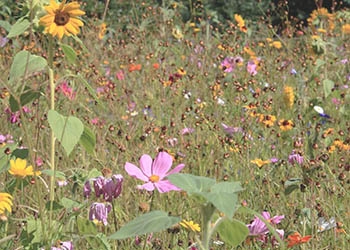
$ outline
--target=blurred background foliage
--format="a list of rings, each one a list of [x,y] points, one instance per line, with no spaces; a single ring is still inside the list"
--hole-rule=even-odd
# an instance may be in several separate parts
[[[307,25],[305,21],[313,10],[317,8],[323,7],[327,8],[330,12],[350,7],[350,0],[344,0],[340,1],[332,0],[310,0],[298,1],[276,0],[132,0],[128,1],[124,0],[86,0],[80,1],[88,17],[94,17],[100,20],[105,16],[105,21],[111,24],[116,23],[120,25],[124,23],[127,25],[130,21],[135,22],[140,19],[148,7],[168,9],[177,9],[181,15],[182,22],[192,22],[199,23],[204,20],[209,20],[213,24],[224,24],[232,20],[235,13],[239,14],[246,20],[255,21],[262,18],[265,18],[270,21],[273,26],[282,26],[287,18],[297,23],[301,23]],[[26,14],[29,6],[32,0],[0,0],[0,20],[5,20],[12,24],[19,18]],[[33,0],[45,3],[50,0]],[[107,5],[108,11],[105,10]]]

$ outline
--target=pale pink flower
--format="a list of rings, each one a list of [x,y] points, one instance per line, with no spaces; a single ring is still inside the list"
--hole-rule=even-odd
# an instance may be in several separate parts
[[[161,193],[172,191],[172,190],[177,191],[181,190],[181,189],[172,184],[169,180],[166,179],[167,176],[179,172],[184,168],[185,164],[180,164],[174,168],[175,169],[170,170],[173,162],[173,158],[168,153],[164,152],[159,152],[157,156],[153,162],[152,157],[146,154],[142,155],[139,161],[140,163],[140,168],[131,163],[127,162],[125,165],[125,169],[128,174],[133,177],[146,182],[142,185],[137,185],[138,189],[144,189],[148,191],[153,191],[155,188]]]

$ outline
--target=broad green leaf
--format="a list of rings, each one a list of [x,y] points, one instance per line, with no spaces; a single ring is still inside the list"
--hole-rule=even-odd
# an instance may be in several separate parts
[[[7,36],[8,38],[12,38],[22,34],[30,27],[30,22],[26,19],[20,19],[14,24],[13,24],[10,30],[8,35]]]
[[[233,193],[243,191],[243,189],[240,183],[241,182],[219,182],[221,183],[217,183],[211,188],[211,192],[216,193]]]
[[[95,168],[94,168],[90,170],[88,174],[87,179],[95,178],[102,175],[101,171],[100,171]]]
[[[149,233],[153,233],[161,231],[166,229],[172,226],[177,223],[179,223],[181,219],[178,217],[169,216],[168,213],[161,211],[153,211],[142,215],[131,221],[125,225],[118,231],[107,238],[110,239],[115,240],[128,238]]]
[[[48,113],[48,121],[53,132],[56,138],[60,141],[68,156],[72,151],[75,146],[79,141],[82,134],[84,130],[84,126],[82,122],[77,118],[72,116],[66,117],[61,115],[57,112],[51,109]]]
[[[91,221],[87,219],[80,217],[78,217],[77,220],[77,225],[78,231],[80,235],[96,235],[97,233],[97,229],[94,223]]]
[[[9,81],[12,83],[23,77],[26,72],[27,75],[43,70],[47,65],[47,60],[42,57],[30,54],[28,51],[22,50],[16,54],[12,63],[10,71]]]
[[[103,249],[108,250],[112,249],[110,243],[109,243],[106,235],[102,233],[100,233],[95,236],[95,239],[98,239],[100,242],[100,244],[98,245],[101,250]]]
[[[299,189],[300,184],[302,181],[302,179],[300,178],[292,178],[288,180],[284,183],[285,191],[284,190],[285,194],[285,195],[289,195],[291,193],[295,190]]]
[[[40,92],[36,91],[33,90],[29,88],[25,88],[25,91],[21,94],[20,99],[21,106],[23,106],[32,101],[39,98],[40,96]]]
[[[9,32],[11,28],[11,24],[9,22],[2,20],[0,20],[0,27],[4,28],[7,32]]]
[[[42,227],[41,222],[40,220],[29,219],[31,220],[27,220],[26,225],[26,230],[28,234],[32,234],[31,244],[36,243],[42,242],[42,240],[43,236],[41,235],[42,231]]]
[[[68,63],[73,64],[76,62],[77,56],[75,51],[71,46],[63,44],[60,44],[61,47],[64,53],[66,60],[67,58]]]
[[[44,169],[46,170],[42,170],[41,173],[49,176],[54,176],[59,179],[66,179],[66,177],[64,173],[60,171],[54,171],[50,169]]]
[[[219,210],[225,214],[228,218],[232,218],[234,214],[237,209],[238,208],[237,203],[238,198],[236,193],[201,193],[201,195],[205,198],[211,203]]]
[[[222,240],[226,243],[234,247],[236,247],[242,243],[246,238],[249,234],[249,230],[247,226],[243,223],[240,221],[234,219],[231,221],[227,219],[226,218],[218,227],[218,232]]]
[[[26,159],[28,157],[29,151],[27,148],[18,148],[14,150],[11,155],[16,157],[17,158]]]
[[[334,82],[332,80],[326,79],[324,80],[323,81],[323,87],[325,98],[326,98],[331,94],[332,90],[334,87]]]
[[[82,145],[89,154],[93,154],[95,148],[96,142],[96,137],[95,135],[88,127],[84,126],[84,130],[82,135],[81,135],[79,143]]]
[[[52,208],[53,211],[57,210],[61,210],[63,207],[61,204],[56,201],[53,201]],[[49,211],[51,207],[51,203],[49,200],[45,205],[46,210]]]
[[[19,105],[16,99],[11,95],[10,96],[9,101],[11,112],[15,112],[19,111]]]
[[[173,174],[169,176],[168,177],[171,183],[182,189],[190,194],[192,193],[209,192],[211,188],[216,182],[215,180],[210,178],[188,174],[184,174],[178,173],[177,174]]]
[[[78,202],[67,198],[65,197],[64,197],[60,200],[60,204],[65,208],[70,210],[77,207],[80,207],[81,203]]]

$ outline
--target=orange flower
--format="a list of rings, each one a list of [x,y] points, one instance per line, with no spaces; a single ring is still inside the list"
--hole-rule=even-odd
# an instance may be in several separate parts
[[[154,69],[157,69],[161,66],[157,63],[154,63],[153,66]]]
[[[294,232],[293,234],[289,235],[287,239],[288,245],[287,247],[291,247],[304,243],[308,242],[311,238],[312,236],[310,235],[302,237],[298,232]]]
[[[272,161],[268,160],[265,160],[265,161],[261,159],[257,158],[259,159],[250,160],[252,161],[250,162],[255,164],[260,168],[262,168],[263,165],[268,164]]]
[[[234,16],[236,23],[237,21],[237,26],[239,27],[240,31],[244,32],[245,34],[247,31],[247,29],[245,25],[245,22],[241,15],[237,14],[234,15]]]
[[[128,71],[131,72],[136,71],[140,71],[142,67],[142,65],[140,64],[130,64],[128,67]]]

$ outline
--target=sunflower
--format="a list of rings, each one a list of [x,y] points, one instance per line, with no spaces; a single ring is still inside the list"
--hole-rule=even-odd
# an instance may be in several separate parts
[[[52,35],[53,36],[57,36],[60,40],[65,35],[69,36],[73,34],[73,35],[77,35],[79,32],[79,27],[84,26],[83,22],[80,19],[76,18],[86,13],[79,9],[81,5],[77,2],[73,2],[66,4],[66,0],[64,0],[59,4],[54,0],[50,0],[50,5],[44,7],[47,13],[47,14],[40,19],[40,24],[46,27],[45,28],[44,32]]]

